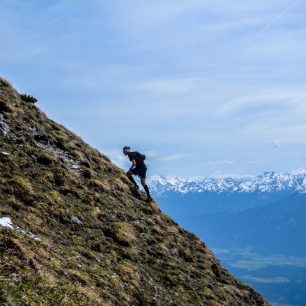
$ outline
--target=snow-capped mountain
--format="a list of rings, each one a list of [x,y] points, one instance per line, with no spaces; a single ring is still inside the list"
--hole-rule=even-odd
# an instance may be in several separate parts
[[[152,192],[156,194],[162,194],[170,192],[184,193],[195,192],[193,193],[206,192],[216,192],[220,193],[225,192],[237,192],[241,193],[260,192],[274,192],[289,191],[301,193],[306,193],[306,169],[301,169],[290,172],[283,173],[267,172],[259,176],[238,178],[225,178],[221,179],[213,178],[189,179],[178,177],[172,178],[174,177],[153,176],[150,183]]]
[[[151,177],[150,187],[159,203],[162,211],[173,217],[176,222],[183,225],[186,229],[196,233],[212,248],[219,252],[219,258],[229,270],[236,274],[238,278],[252,280],[252,285],[267,294],[271,300],[282,301],[282,305],[306,305],[305,293],[306,279],[305,266],[295,262],[296,258],[305,260],[306,248],[305,238],[306,232],[306,169],[284,173],[266,172],[259,176],[238,178],[205,178],[189,179],[178,177]],[[284,278],[284,282],[279,282],[279,279],[272,280],[271,275]],[[252,251],[256,249],[256,255]]]

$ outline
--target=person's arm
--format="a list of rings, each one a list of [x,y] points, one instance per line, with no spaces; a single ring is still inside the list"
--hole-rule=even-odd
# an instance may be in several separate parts
[[[132,165],[130,169],[132,169],[136,167],[136,162],[134,158],[131,162],[132,162]]]

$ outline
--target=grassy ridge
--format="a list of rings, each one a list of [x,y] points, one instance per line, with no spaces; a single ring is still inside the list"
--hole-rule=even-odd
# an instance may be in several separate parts
[[[0,79],[0,139],[1,143],[0,162],[0,216],[9,216],[15,229],[0,227],[0,302],[9,305],[195,305],[266,305],[265,301],[251,288],[236,280],[223,269],[211,252],[197,237],[181,228],[168,216],[162,213],[156,203],[147,204],[141,199],[135,198],[130,190],[130,184],[123,171],[111,163],[109,159],[64,127],[47,118],[35,105],[36,99],[27,95],[20,95],[7,81]]]

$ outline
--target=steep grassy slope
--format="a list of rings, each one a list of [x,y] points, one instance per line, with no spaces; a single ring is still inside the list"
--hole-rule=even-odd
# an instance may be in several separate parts
[[[35,106],[32,97],[21,95],[14,90],[7,81],[0,79],[0,220],[2,224],[0,230],[0,304],[9,305],[229,305],[266,305],[265,301],[251,288],[236,280],[223,269],[211,252],[196,236],[182,229],[166,215],[162,213],[155,203],[149,204],[134,197],[130,190],[130,185],[123,171],[112,164],[107,157],[91,147],[65,128],[49,119]],[[5,227],[3,220],[8,220]]]

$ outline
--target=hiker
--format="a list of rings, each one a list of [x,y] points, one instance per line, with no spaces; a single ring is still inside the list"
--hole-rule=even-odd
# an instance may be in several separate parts
[[[144,164],[145,156],[146,155],[141,154],[137,151],[131,152],[131,148],[128,146],[124,146],[123,149],[123,154],[128,156],[130,161],[132,162],[132,165],[128,172],[126,173],[129,179],[134,185],[134,191],[138,192],[139,191],[139,187],[134,179],[132,175],[137,175],[140,177],[142,186],[143,186],[147,196],[146,202],[151,202],[152,198],[150,194],[149,189],[146,183],[146,175],[147,167],[145,163]]]

